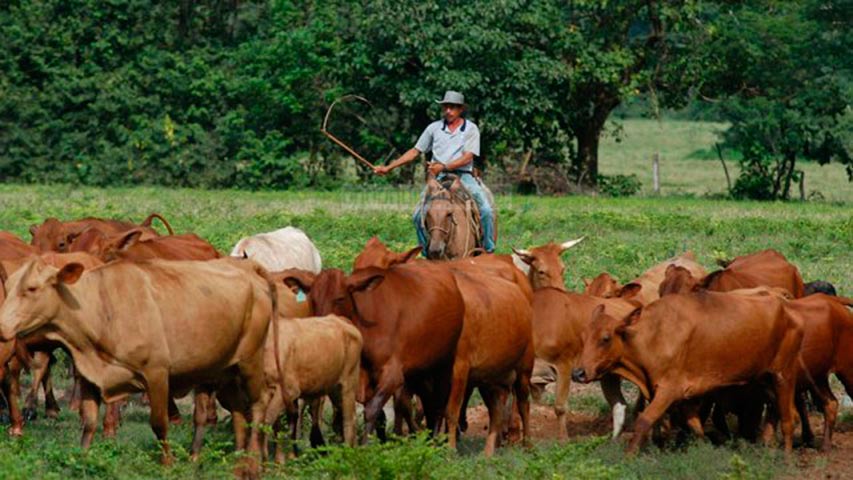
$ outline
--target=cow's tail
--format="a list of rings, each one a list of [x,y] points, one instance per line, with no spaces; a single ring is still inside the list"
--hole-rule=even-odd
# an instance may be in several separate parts
[[[169,234],[170,235],[174,235],[173,229],[169,223],[164,217],[159,214],[155,212],[150,214],[141,224],[142,227],[150,228],[153,220],[156,218],[165,226]]]
[[[278,317],[278,312],[279,308],[278,301],[278,292],[276,283],[270,276],[268,271],[261,266],[257,264],[255,266],[256,270],[267,282],[271,298],[271,319],[273,334],[273,351],[277,373],[279,380],[279,385],[282,390],[281,394],[284,399],[286,388],[283,369],[281,364],[280,349],[280,337]]]

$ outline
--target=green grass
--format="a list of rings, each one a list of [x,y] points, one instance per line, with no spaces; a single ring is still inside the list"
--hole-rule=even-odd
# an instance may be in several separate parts
[[[802,268],[806,279],[821,278],[835,283],[843,294],[849,290],[853,268],[853,224],[849,206],[821,203],[761,203],[681,198],[642,198],[614,199],[583,197],[548,198],[500,196],[500,251],[586,235],[589,239],[565,255],[568,285],[578,287],[581,279],[606,270],[626,280],[655,263],[685,249],[692,249],[710,267],[716,257],[729,257],[763,248],[777,248]],[[168,190],[159,188],[111,189],[0,185],[0,228],[25,236],[29,225],[49,216],[69,218],[91,215],[142,220],[151,210],[165,214],[178,232],[193,231],[211,240],[220,250],[227,251],[241,236],[289,225],[301,226],[315,241],[327,266],[347,268],[368,237],[378,235],[398,251],[415,242],[409,217],[417,193],[412,191],[358,192],[265,192]],[[776,451],[749,447],[717,448],[702,443],[683,450],[660,452],[653,448],[636,459],[624,459],[621,447],[595,438],[567,443],[542,442],[530,451],[505,449],[491,462],[477,455],[483,440],[465,440],[462,456],[422,439],[352,450],[336,448],[323,455],[309,455],[284,469],[272,468],[275,477],[330,478],[460,478],[475,475],[511,478],[721,478],[768,478],[786,469]],[[29,427],[23,440],[0,439],[0,470],[5,478],[230,478],[235,459],[228,425],[220,425],[207,438],[203,459],[198,465],[188,463],[186,450],[191,436],[189,426],[177,427],[171,435],[178,462],[170,470],[156,466],[157,449],[143,409],[131,410],[116,441],[100,441],[88,454],[77,449],[79,430],[77,416],[64,412],[59,422],[40,421]],[[602,408],[598,398],[573,398],[573,408],[594,412]]]
[[[637,174],[643,184],[642,192],[647,195],[652,193],[652,155],[658,151],[660,157],[661,193],[665,195],[677,195],[681,194],[702,196],[723,194],[726,190],[726,180],[723,170],[713,146],[718,141],[717,132],[725,130],[725,124],[694,121],[629,119],[609,124],[610,130],[621,129],[621,136],[609,135],[602,140],[599,156],[601,173],[606,175],[621,174]],[[853,202],[853,188],[842,165],[837,163],[821,166],[815,162],[799,161],[797,167],[805,172],[805,192],[807,196],[817,191],[827,202]],[[739,172],[734,152],[723,152],[733,183]],[[798,198],[799,194],[796,188],[794,197]]]

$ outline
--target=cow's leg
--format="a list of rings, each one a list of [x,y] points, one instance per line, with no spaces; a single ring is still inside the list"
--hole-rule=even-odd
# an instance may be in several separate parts
[[[564,438],[568,437],[568,428],[566,422],[567,405],[571,383],[572,363],[562,359],[554,365],[557,371],[557,379],[554,408],[560,431],[560,435]]]
[[[168,401],[168,410],[169,420],[171,424],[176,425],[180,425],[182,422],[182,418],[179,410],[176,404],[175,399],[170,397]]]
[[[297,454],[297,442],[299,435],[299,422],[300,410],[298,400],[293,400],[289,401],[285,401],[285,406],[288,422],[289,430],[288,443],[285,449],[286,453],[288,459],[296,458]]]
[[[627,454],[634,454],[638,452],[650,430],[655,424],[666,412],[670,405],[674,402],[677,397],[668,389],[664,386],[659,386],[657,391],[654,393],[652,401],[643,411],[639,416],[635,424],[634,435],[627,449]]]
[[[467,389],[470,365],[467,359],[457,357],[454,363],[450,392],[446,407],[446,413],[448,441],[449,446],[454,452],[457,448],[458,424],[460,413]]]
[[[494,455],[496,449],[499,445],[504,420],[503,413],[509,391],[504,386],[493,385],[479,389],[488,408],[490,423],[484,450],[484,456],[489,457]]]
[[[207,420],[207,424],[211,426],[218,424],[217,405],[216,399],[217,395],[217,391],[211,391],[209,398],[209,402],[207,410],[208,416]],[[180,422],[180,420],[177,421]]]
[[[72,363],[71,370],[71,378],[73,378],[73,382],[70,388],[70,392],[67,395],[69,402],[69,410],[79,412],[81,407],[82,395],[81,379]]]
[[[815,380],[817,388],[817,395],[820,399],[824,416],[824,429],[823,442],[820,449],[824,452],[830,452],[832,443],[832,435],[837,418],[838,410],[838,402],[831,389],[827,377],[822,377]],[[801,416],[804,422],[808,421],[808,412],[804,412]]]
[[[530,434],[530,380],[532,368],[522,368],[517,371],[516,378],[513,387],[515,398],[514,404],[517,405],[517,411],[520,416],[522,437],[523,444],[530,445],[531,441]]]
[[[626,418],[627,404],[621,389],[621,378],[615,375],[604,375],[599,382],[605,399],[610,406],[612,411],[612,438],[615,439],[620,435],[624,428]]]
[[[273,440],[275,445],[274,460],[277,463],[284,463],[285,457],[282,448],[283,439],[280,436],[282,420],[281,416],[285,408],[280,388],[275,388],[266,390],[266,410],[264,420],[264,424],[268,426],[272,426],[273,432]],[[267,452],[267,441],[262,446],[263,452]]]
[[[792,453],[793,443],[793,421],[796,410],[794,404],[795,382],[791,380],[795,378],[795,372],[786,372],[774,374],[774,381],[776,388],[777,408],[782,430],[784,445],[784,450],[786,455]]]
[[[685,416],[685,420],[688,427],[698,438],[703,439],[705,438],[705,434],[701,414],[701,401],[690,401],[684,403],[683,412]]]
[[[95,432],[97,428],[100,402],[100,394],[97,389],[97,387],[89,382],[84,380],[81,385],[81,413],[82,427],[81,448],[88,449],[92,442]]]
[[[123,400],[122,400],[105,403],[105,411],[102,434],[104,438],[115,438],[117,434],[117,430],[120,420],[120,408]]]
[[[356,399],[358,388],[358,378],[357,369],[344,379],[341,386],[341,409],[340,407],[344,444],[350,447],[354,447],[356,443]]]
[[[378,386],[373,396],[367,403],[364,408],[365,422],[365,427],[363,441],[366,443],[368,436],[375,430],[378,419],[386,402],[396,392],[400,390],[403,385],[403,375],[400,366],[394,365],[386,364],[382,371]]]
[[[48,418],[54,419],[59,416],[60,408],[55,396],[52,379],[52,363],[55,363],[55,359],[51,355],[52,362],[48,364],[48,368],[43,380],[43,387],[45,394],[45,416]]]
[[[150,410],[149,423],[161,447],[162,452],[161,457],[161,464],[169,466],[172,462],[172,457],[167,437],[169,425],[168,410],[169,391],[168,376],[168,372],[164,370],[153,374],[146,375],[148,386],[147,390],[150,406]]]
[[[308,401],[309,405],[312,424],[309,438],[311,446],[314,448],[325,445],[325,441],[323,437],[321,428],[323,407],[325,406],[325,396],[322,395]],[[340,406],[340,399],[336,391],[333,397],[337,396],[337,398],[333,399],[333,404]]]
[[[395,414],[394,425],[394,431],[396,435],[403,436],[403,424],[405,423],[408,428],[409,434],[415,434],[419,429],[414,420],[413,407],[413,396],[408,390],[402,389],[399,394],[394,396],[394,410]]]
[[[814,434],[809,421],[806,400],[807,390],[798,389],[795,394],[795,407],[800,418],[802,431],[802,446],[814,448]]]
[[[20,378],[23,367],[23,365],[17,357],[13,357],[7,364],[8,372],[7,371],[8,389],[7,401],[9,409],[10,423],[9,435],[13,436],[22,436],[24,419],[20,407]]]
[[[193,438],[191,446],[191,453],[190,457],[191,461],[197,461],[199,457],[200,451],[203,443],[204,431],[207,424],[208,413],[207,409],[209,405],[210,388],[206,386],[200,386],[195,389],[194,396],[194,402],[193,423],[194,427]],[[172,398],[169,403],[173,403]]]
[[[33,353],[31,365],[32,369],[32,382],[28,390],[24,405],[23,416],[26,421],[31,421],[37,419],[37,400],[39,388],[41,387],[43,380],[49,369],[50,358],[50,354],[45,352],[37,351]]]

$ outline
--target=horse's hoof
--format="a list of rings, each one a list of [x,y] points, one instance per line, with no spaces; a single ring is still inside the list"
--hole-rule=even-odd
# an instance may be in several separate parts
[[[33,421],[37,419],[37,413],[35,409],[31,408],[24,408],[22,411],[22,415],[24,420],[28,422],[29,422]]]

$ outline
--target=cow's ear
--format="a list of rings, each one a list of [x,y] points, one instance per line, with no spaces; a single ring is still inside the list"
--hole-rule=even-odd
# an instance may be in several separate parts
[[[76,283],[84,272],[84,265],[74,262],[65,265],[60,269],[56,275],[56,283],[59,284],[69,284],[68,285]]]
[[[137,243],[138,243],[142,235],[142,230],[135,229],[128,232],[124,234],[114,243],[116,250],[120,251],[124,251],[128,249]]]
[[[356,273],[346,279],[346,285],[349,292],[368,291],[376,287],[383,281],[385,276],[384,272],[373,269],[368,269],[370,270]]]
[[[617,296],[624,299],[629,299],[634,297],[639,294],[642,289],[642,285],[634,282],[631,282],[620,289]]]
[[[304,292],[310,292],[316,277],[315,273],[310,271],[298,269],[289,269],[282,272],[282,282],[291,289],[296,288],[300,289]]]
[[[636,308],[630,313],[625,317],[624,322],[625,326],[629,326],[633,325],[638,321],[643,309],[642,306]]]
[[[535,258],[528,250],[522,249],[518,249],[512,248],[512,251],[526,264],[530,265],[534,262]]]
[[[592,281],[591,279],[586,278],[582,278],[583,283],[585,287],[586,288],[587,288],[591,285]]]
[[[422,250],[422,246],[417,246],[406,252],[400,255],[400,263],[407,263],[417,257],[417,256]]]
[[[605,306],[604,304],[600,304],[595,307],[591,314],[591,319],[594,320],[596,319],[603,314],[604,314],[605,310]]]

